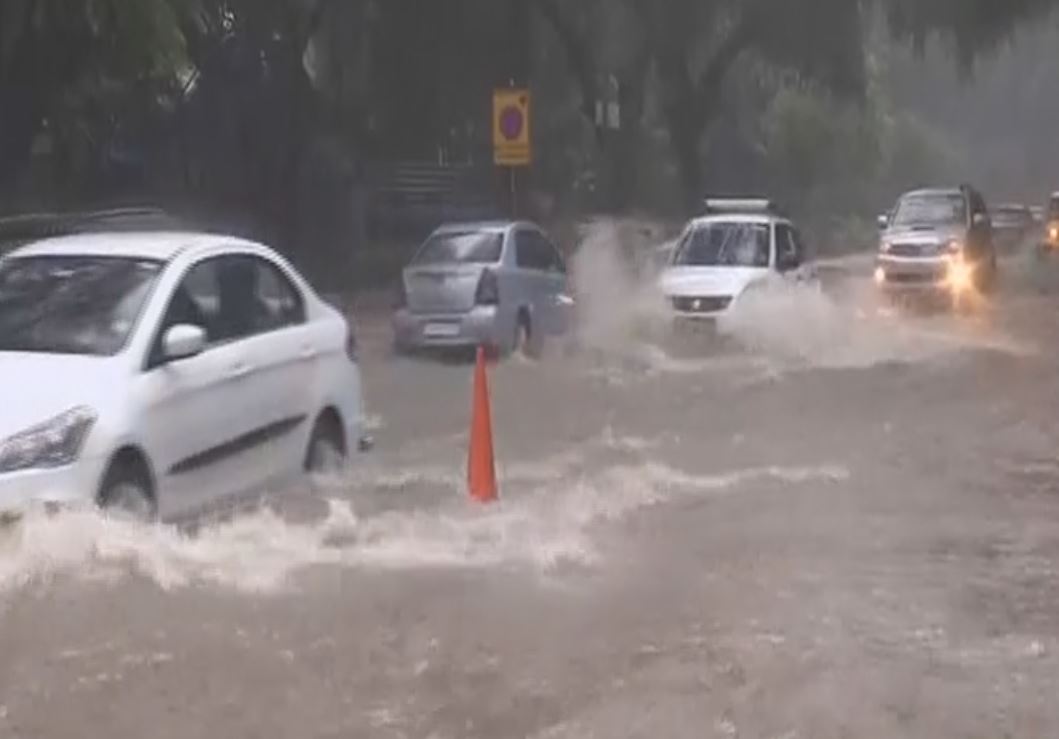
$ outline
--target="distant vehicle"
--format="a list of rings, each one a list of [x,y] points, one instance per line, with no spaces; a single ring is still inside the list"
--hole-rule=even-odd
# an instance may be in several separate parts
[[[395,345],[400,350],[486,346],[502,353],[539,351],[546,337],[560,335],[568,331],[573,303],[568,292],[567,270],[561,253],[538,226],[527,222],[506,222],[455,223],[439,228],[425,241],[401,275],[393,321]]]
[[[982,195],[968,185],[959,188],[915,190],[900,197],[881,235],[874,280],[886,294],[893,296],[959,297],[972,290],[985,290],[993,284],[997,274],[997,262],[989,213]]]
[[[1046,250],[1053,252],[1059,250],[1059,191],[1050,196],[1049,201],[1044,219],[1044,228],[1045,230],[1043,244]]]
[[[994,209],[992,221],[995,245],[998,250],[1012,251],[1025,244],[1033,234],[1037,226],[1033,213],[1028,206],[1017,204],[1003,204]]]
[[[66,236],[23,247],[0,261],[0,385],[5,389],[0,424],[0,509],[18,509],[34,503],[93,503],[143,519],[180,517],[301,473],[335,469],[361,441],[362,409],[354,339],[346,320],[321,300],[294,268],[268,248],[235,238],[185,233],[129,233]]]
[[[751,286],[778,275],[791,279],[802,280],[813,277],[802,238],[793,223],[779,212],[774,203],[764,199],[711,199],[706,201],[707,214],[689,221],[660,278],[661,288],[677,317],[697,319],[718,317],[733,309]]]

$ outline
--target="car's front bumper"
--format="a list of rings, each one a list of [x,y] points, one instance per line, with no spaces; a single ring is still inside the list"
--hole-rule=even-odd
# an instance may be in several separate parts
[[[734,303],[734,298],[730,296],[706,296],[668,295],[667,300],[674,319],[679,323],[712,323],[730,312]]]
[[[393,318],[393,325],[395,340],[398,346],[404,348],[458,348],[484,345],[495,347],[505,346],[513,335],[513,329],[505,331],[500,311],[496,307],[480,306],[463,313],[414,313],[406,309],[397,310]]]
[[[59,468],[29,470],[0,474],[0,512],[18,511],[40,504],[77,505],[94,504],[103,472],[104,460],[83,459],[72,465]]]
[[[887,292],[906,293],[947,293],[953,288],[950,279],[950,264],[948,260],[916,259],[892,259],[880,258],[877,263],[874,279],[879,288]]]

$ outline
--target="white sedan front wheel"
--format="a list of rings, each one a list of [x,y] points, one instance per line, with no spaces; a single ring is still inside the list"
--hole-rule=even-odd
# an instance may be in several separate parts
[[[140,522],[148,522],[156,519],[157,511],[149,476],[142,462],[119,458],[113,462],[102,484],[99,496],[99,505],[107,514]]]

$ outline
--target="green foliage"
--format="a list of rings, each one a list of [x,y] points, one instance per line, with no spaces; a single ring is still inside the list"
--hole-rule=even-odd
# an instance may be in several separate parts
[[[201,22],[201,9],[197,0],[83,0],[77,3],[66,0],[5,0],[0,5],[0,73],[9,72],[20,60],[20,55],[31,55],[36,59],[57,61],[61,64],[42,64],[33,73],[60,87],[75,70],[84,75],[92,74],[120,79],[131,79],[171,74],[186,63],[185,31]],[[48,80],[49,73],[55,74],[55,79]]]
[[[1009,36],[1016,25],[1029,19],[1042,16],[1056,7],[1056,0],[885,0],[885,6],[891,26],[899,36],[912,39],[920,50],[932,35],[940,35],[953,40],[961,66],[968,70],[978,56],[992,50],[997,44]]]

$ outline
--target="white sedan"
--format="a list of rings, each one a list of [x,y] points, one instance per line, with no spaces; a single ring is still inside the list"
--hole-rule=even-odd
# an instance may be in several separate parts
[[[224,236],[181,233],[87,234],[45,241],[16,250],[0,263],[0,510],[16,510],[35,503],[93,503],[144,518],[177,518],[228,499],[342,462],[360,444],[362,428],[361,383],[348,321],[324,302],[286,261],[262,245]]]

